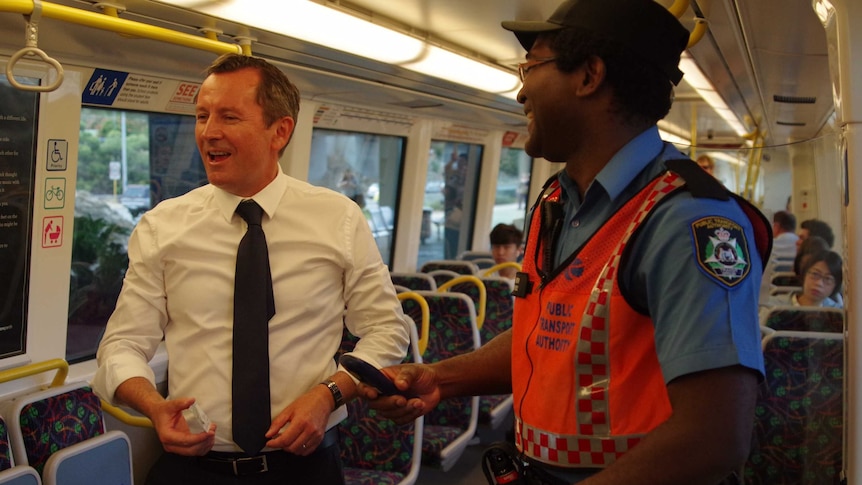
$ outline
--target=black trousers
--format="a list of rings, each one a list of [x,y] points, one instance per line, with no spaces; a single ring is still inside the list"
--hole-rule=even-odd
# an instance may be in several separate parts
[[[228,463],[218,462],[205,457],[188,457],[165,452],[152,467],[146,481],[146,485],[302,485],[310,484],[321,485],[344,485],[343,466],[340,457],[340,450],[337,443],[327,447],[321,447],[307,457],[300,456],[281,451],[265,453],[268,471],[237,476],[233,472],[234,468]],[[238,467],[241,473],[249,467]],[[225,454],[210,454],[220,456]]]

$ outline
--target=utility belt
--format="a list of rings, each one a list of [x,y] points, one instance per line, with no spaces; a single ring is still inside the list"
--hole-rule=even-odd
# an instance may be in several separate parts
[[[482,468],[489,485],[570,485],[570,482],[553,474],[549,470],[555,467],[537,461],[527,457],[518,451],[511,443],[503,442],[493,443],[484,453],[482,461]],[[741,485],[742,483],[737,473],[733,473],[715,485]],[[584,468],[576,470],[584,472],[585,478],[591,474],[600,472],[601,468]]]

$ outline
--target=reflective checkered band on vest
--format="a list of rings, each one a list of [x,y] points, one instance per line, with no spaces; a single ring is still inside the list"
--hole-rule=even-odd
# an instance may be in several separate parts
[[[580,333],[576,349],[576,367],[577,385],[580,390],[576,398],[576,405],[580,434],[585,435],[610,436],[609,406],[607,392],[609,377],[608,321],[610,296],[623,250],[631,236],[653,207],[666,195],[684,184],[684,180],[674,173],[669,172],[655,184],[652,191],[646,198],[617,246],[611,259],[604,267],[594,287],[581,320]]]
[[[601,273],[594,286],[580,323],[580,333],[576,345],[575,360],[575,373],[579,391],[576,396],[578,435],[559,435],[546,432],[522,423],[519,418],[516,423],[516,442],[523,446],[525,454],[541,461],[561,466],[604,467],[639,442],[643,435],[621,436],[611,436],[608,390],[610,376],[608,339],[609,303],[622,254],[627,243],[640,224],[660,200],[684,184],[684,180],[675,173],[669,172],[657,181],[637,212]]]
[[[605,438],[593,436],[564,436],[548,433],[525,424],[517,418],[515,429],[517,441],[525,447],[523,451],[526,455],[542,462],[558,466],[599,467],[604,467],[612,463],[623,454],[636,445],[642,439],[644,435],[621,436]]]

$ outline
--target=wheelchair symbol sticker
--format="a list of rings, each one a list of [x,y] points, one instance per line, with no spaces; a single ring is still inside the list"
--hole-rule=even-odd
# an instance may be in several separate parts
[[[45,182],[44,205],[45,209],[59,209],[64,208],[65,204],[66,178],[47,178]]]
[[[48,140],[47,161],[47,171],[62,171],[67,169],[67,160],[68,144],[67,140],[55,139]]]
[[[47,217],[43,218],[42,241],[42,248],[50,248],[62,246],[63,238],[63,216],[56,216],[54,217]]]

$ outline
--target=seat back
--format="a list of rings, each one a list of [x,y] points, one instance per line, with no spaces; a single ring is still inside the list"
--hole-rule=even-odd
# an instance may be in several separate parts
[[[9,441],[8,429],[4,419],[0,416],[0,471],[6,470],[12,467],[14,464],[11,447]]]
[[[344,465],[346,483],[352,485],[398,484],[405,485],[415,483],[418,476],[421,463],[421,449],[424,418],[420,417],[410,423],[400,426],[378,415],[376,410],[370,409],[364,399],[356,399],[348,403],[348,417],[339,424],[339,429],[342,461]],[[421,362],[418,349],[418,341],[417,326],[411,321],[409,325],[411,332],[410,347],[404,362]],[[346,331],[339,354],[354,349],[356,339]]]
[[[778,331],[765,337],[763,343],[766,378],[759,391],[755,414],[755,427],[750,455],[745,467],[745,483],[753,485],[765,484],[824,484],[839,483],[839,474],[842,468],[843,390],[843,335],[839,333],[799,332]]]
[[[46,462],[54,452],[105,433],[105,429],[100,400],[86,383],[79,382],[51,388],[22,396],[4,403],[2,415],[6,417],[9,428],[10,441],[16,462],[30,465],[41,473]]]
[[[480,271],[488,269],[496,265],[496,261],[492,258],[479,258],[471,260],[477,267]]]
[[[493,254],[489,251],[484,251],[468,250],[461,253],[458,257],[459,260],[468,261],[473,261],[481,259],[493,259]]]
[[[121,431],[113,430],[66,447],[52,454],[45,464],[42,474],[44,485],[90,485],[98,483],[109,484],[131,484],[133,480],[132,457],[131,445],[128,436]]]
[[[802,331],[825,332],[843,332],[844,320],[844,310],[835,308],[784,306],[771,307],[764,321],[763,325],[778,331]]]
[[[41,485],[42,483],[41,479],[37,471],[32,467],[25,465],[19,465],[6,470],[0,471],[0,484],[5,485]]]
[[[458,277],[464,276],[450,270],[441,269],[437,270],[433,270],[428,273],[434,280],[437,288]]]
[[[431,291],[436,290],[437,285],[433,277],[427,273],[392,272],[389,273],[393,284],[405,287],[411,290]]]
[[[476,315],[476,322],[477,328],[481,329],[484,322],[487,303],[487,296],[485,286],[482,280],[476,276],[468,275],[461,275],[446,282],[438,286],[437,292],[451,291],[466,295],[474,304],[474,308]]]
[[[424,263],[419,272],[428,273],[437,270],[447,270],[452,271],[461,275],[476,275],[479,271],[477,266],[472,261],[454,260],[435,260]]]
[[[769,283],[775,286],[779,287],[784,286],[788,286],[801,287],[802,283],[794,272],[777,272],[772,274]]]
[[[475,350],[480,346],[474,303],[466,295],[450,292],[435,292],[417,291],[428,303],[430,317],[428,345],[422,357],[423,361],[431,363]],[[435,409],[425,415],[424,429],[423,464],[440,467],[447,471],[456,462],[475,433],[478,421],[478,397],[449,398],[441,401]],[[412,314],[419,305],[409,309],[404,301],[404,309],[416,320],[417,315]]]
[[[486,306],[484,322],[480,330],[480,340],[483,345],[496,336],[512,327],[512,322],[514,306],[514,282],[509,279],[491,276],[481,278],[486,290]]]

